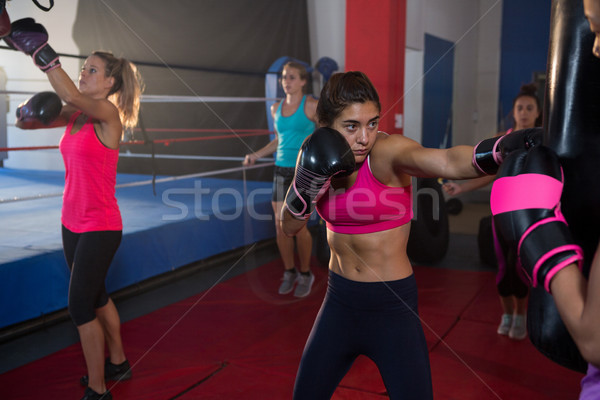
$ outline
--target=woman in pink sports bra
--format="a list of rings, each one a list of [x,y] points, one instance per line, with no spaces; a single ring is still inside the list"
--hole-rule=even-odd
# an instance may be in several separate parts
[[[304,226],[314,206],[327,223],[327,238],[331,249],[328,290],[306,345],[299,368],[294,389],[294,399],[329,399],[355,359],[362,354],[372,359],[378,367],[391,399],[432,399],[432,391],[428,352],[417,308],[417,289],[412,267],[406,250],[412,213],[410,191],[412,176],[441,177],[452,179],[474,178],[494,171],[478,165],[491,161],[493,152],[481,150],[487,146],[457,146],[447,149],[426,148],[403,135],[388,135],[378,130],[381,109],[378,94],[367,76],[360,72],[348,72],[333,75],[322,90],[317,107],[317,117],[322,128],[317,129],[302,146],[293,185],[287,195],[282,214],[282,229],[291,235]]]
[[[23,129],[33,129],[63,126],[67,127],[59,146],[65,163],[66,177],[61,221],[64,253],[71,273],[68,304],[69,313],[78,330],[87,367],[88,374],[80,379],[80,383],[86,387],[83,399],[112,399],[112,394],[107,389],[105,381],[131,378],[131,369],[124,352],[120,331],[120,319],[116,308],[105,289],[105,277],[122,238],[122,222],[115,195],[115,186],[119,145],[124,128],[133,128],[137,123],[141,85],[141,81],[134,64],[105,52],[95,52],[84,61],[79,77],[79,89],[62,69],[57,56],[50,68],[44,70],[56,93],[65,103],[58,117],[48,125],[41,122],[34,117],[20,118],[16,125]],[[105,341],[109,352],[109,358],[104,359]]]
[[[527,338],[526,319],[527,303],[529,291],[528,286],[522,278],[518,275],[516,266],[517,256],[507,248],[506,244],[499,240],[494,230],[494,242],[498,268],[496,279],[497,288],[503,313],[496,333],[506,335],[513,340],[521,340]],[[498,135],[509,134],[514,131],[542,126],[541,107],[536,93],[537,89],[536,84],[528,84],[522,86],[513,101],[512,115],[514,127]],[[481,188],[493,182],[497,176],[491,175],[460,182],[448,182],[443,185],[444,191],[453,196]]]

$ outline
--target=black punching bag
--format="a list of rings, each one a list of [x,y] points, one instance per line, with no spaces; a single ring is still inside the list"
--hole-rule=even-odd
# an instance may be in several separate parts
[[[585,262],[584,273],[586,277],[600,236],[600,169],[597,164],[600,157],[600,61],[593,56],[592,49],[594,38],[584,14],[582,0],[553,0],[552,5],[550,38],[544,112],[545,144],[555,150],[559,156],[564,172],[564,189],[561,201],[561,208],[576,241],[584,250]],[[543,354],[558,364],[580,372],[585,372],[587,367],[576,346],[559,316],[552,296],[540,288],[531,291],[528,309],[528,329],[531,342]]]

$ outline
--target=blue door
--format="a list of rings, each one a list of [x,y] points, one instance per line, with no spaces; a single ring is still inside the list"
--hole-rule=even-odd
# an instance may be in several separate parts
[[[423,146],[433,148],[446,148],[452,146],[452,108],[453,86],[454,43],[425,33],[424,72],[423,117]]]

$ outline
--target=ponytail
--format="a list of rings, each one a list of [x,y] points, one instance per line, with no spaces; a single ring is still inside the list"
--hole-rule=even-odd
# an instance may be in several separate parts
[[[143,88],[143,82],[137,68],[134,64],[123,58],[118,58],[107,52],[95,51],[92,54],[101,58],[106,62],[106,77],[114,77],[114,83],[109,93],[108,99],[116,106],[119,111],[120,118],[124,129],[131,129],[137,125],[140,105],[140,99]]]

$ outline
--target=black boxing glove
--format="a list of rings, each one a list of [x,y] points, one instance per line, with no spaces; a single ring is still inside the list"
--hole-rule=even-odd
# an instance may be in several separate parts
[[[41,92],[36,94],[26,101],[18,106],[16,110],[16,114],[17,120],[27,122],[32,120],[34,121],[38,121],[45,125],[48,125],[56,119],[60,114],[62,108],[62,104],[61,100],[57,94],[53,92]]]
[[[560,210],[560,200],[563,188],[562,169],[557,156],[549,147],[537,146],[529,150],[519,150],[511,154],[500,168],[497,178],[493,185],[490,200],[490,205],[495,224],[501,236],[511,245],[516,247],[520,266],[533,287],[542,286],[550,293],[550,282],[557,272],[573,263],[577,263],[581,269],[583,257],[582,249],[573,240],[564,217]]]
[[[299,152],[293,183],[288,190],[285,200],[286,207],[296,219],[308,219],[315,208],[315,204],[329,188],[331,179],[335,176],[348,176],[355,170],[355,157],[348,143],[341,133],[331,128],[322,127],[315,130],[303,143]]]
[[[494,175],[506,156],[515,150],[522,149],[528,149],[543,143],[543,128],[528,128],[500,136],[482,140],[475,146],[473,154],[473,165],[482,172],[488,175]]]
[[[48,34],[44,26],[38,23],[32,18],[25,18],[13,22],[11,25],[11,31],[9,35],[3,38],[6,43],[12,48],[33,57],[34,62],[43,72],[47,72],[59,66],[60,62],[57,54],[48,44]]]

